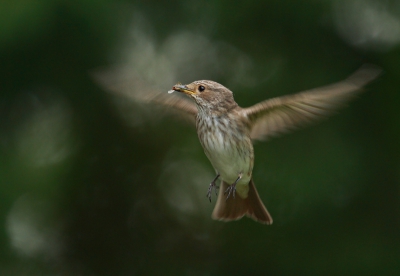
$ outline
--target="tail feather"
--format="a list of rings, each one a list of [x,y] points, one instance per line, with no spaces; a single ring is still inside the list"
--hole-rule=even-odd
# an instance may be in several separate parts
[[[249,183],[249,188],[248,197],[244,199],[237,194],[235,198],[230,197],[227,201],[223,192],[228,188],[228,184],[221,180],[221,186],[216,205],[212,214],[212,218],[216,220],[227,221],[238,220],[245,215],[253,219],[258,222],[265,224],[272,224],[273,220],[269,213],[262,202],[259,196],[254,184],[253,179],[251,179]]]

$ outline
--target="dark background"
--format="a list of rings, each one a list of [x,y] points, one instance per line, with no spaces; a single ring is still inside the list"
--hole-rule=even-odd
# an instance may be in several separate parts
[[[108,1],[37,1],[20,0],[0,2],[0,184],[0,275],[395,275],[400,273],[400,195],[399,191],[400,83],[400,4],[395,1],[241,1]],[[140,79],[141,84],[133,84],[131,93],[152,88],[164,93],[177,82],[188,83],[200,79],[212,79],[230,87],[239,105],[248,106],[264,99],[312,88],[344,79],[364,63],[374,63],[385,71],[356,101],[325,122],[255,146],[256,158],[254,176],[260,195],[275,220],[271,227],[258,224],[247,218],[231,223],[214,222],[210,217],[215,200],[210,204],[205,195],[214,173],[200,146],[194,128],[151,105],[142,105],[108,92],[91,77],[96,71],[114,72],[115,68],[123,68],[124,75]]]

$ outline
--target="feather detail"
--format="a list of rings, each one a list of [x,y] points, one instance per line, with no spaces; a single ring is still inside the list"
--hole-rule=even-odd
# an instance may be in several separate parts
[[[251,139],[265,140],[271,137],[293,130],[297,128],[320,120],[335,112],[338,108],[342,107],[361,92],[361,88],[368,83],[376,78],[380,74],[381,69],[375,66],[369,65],[364,65],[346,80],[315,89],[306,91],[292,95],[285,96],[269,99],[247,108],[242,109],[242,114],[250,120],[252,125],[251,132]]]
[[[265,207],[259,196],[253,181],[252,178],[249,183],[249,190],[247,198],[244,199],[239,197],[233,198],[225,199],[223,191],[225,191],[228,186],[227,182],[221,181],[221,184],[218,199],[212,214],[212,218],[216,220],[225,221],[230,221],[237,220],[241,218],[246,215],[256,221],[265,224],[272,224],[273,220],[269,213]]]

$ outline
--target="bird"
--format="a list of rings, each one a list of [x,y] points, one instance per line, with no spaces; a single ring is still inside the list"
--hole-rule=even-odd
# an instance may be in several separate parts
[[[252,172],[254,165],[254,151],[252,141],[257,140],[266,140],[271,137],[290,131],[323,118],[333,113],[337,108],[341,107],[358,94],[366,84],[373,80],[379,75],[381,70],[377,67],[372,65],[364,65],[352,75],[345,80],[326,86],[290,95],[278,97],[266,100],[246,108],[240,107],[234,99],[232,91],[217,82],[208,80],[199,80],[186,85],[178,84],[174,85],[168,93],[180,92],[188,96],[193,101],[187,101],[183,98],[175,98],[168,101],[162,99],[162,104],[172,106],[195,119],[197,134],[205,153],[216,172],[216,176],[210,183],[207,193],[210,202],[213,191],[218,195],[217,201],[212,214],[213,219],[223,221],[232,221],[247,216],[263,224],[272,224],[273,219],[260,198],[253,180]],[[217,179],[222,180],[219,188],[216,183]]]
[[[218,196],[211,218],[225,222],[238,220],[246,216],[260,223],[268,225],[273,224],[273,219],[260,198],[253,180],[254,154],[253,141],[265,141],[269,139],[319,121],[334,113],[363,91],[363,87],[378,77],[382,72],[381,67],[371,64],[365,64],[344,80],[332,84],[308,90],[265,100],[245,108],[240,107],[234,99],[232,91],[217,82],[209,80],[199,80],[186,85],[177,82],[168,93],[162,93],[152,88],[141,78],[131,74],[127,82],[124,72],[117,71],[110,73],[101,71],[93,75],[97,82],[111,92],[128,97],[137,102],[159,105],[176,114],[190,123],[196,125],[197,135],[206,155],[216,172],[215,178],[210,182],[206,195],[211,202],[213,192]],[[186,97],[178,97],[175,92],[186,95]],[[220,179],[220,187],[216,184]]]

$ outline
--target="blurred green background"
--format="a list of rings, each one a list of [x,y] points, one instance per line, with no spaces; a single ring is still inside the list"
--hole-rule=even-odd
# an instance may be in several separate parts
[[[0,245],[0,275],[398,275],[400,271],[400,142],[400,1],[351,0],[347,1],[176,1],[78,1],[46,0],[40,1],[17,0],[0,2]],[[200,146],[194,128],[151,105],[141,105],[125,97],[107,92],[91,75],[99,70],[124,73],[104,75],[133,93],[151,88],[165,93],[177,82],[188,83],[200,79],[210,79],[220,82],[234,91],[236,101],[244,107],[274,96],[293,93],[338,81],[348,76],[364,63],[377,64],[385,70],[382,76],[367,87],[364,94],[337,115],[322,123],[264,143],[256,143],[254,178],[260,195],[274,219],[273,226],[264,226],[246,218],[229,224],[213,221],[210,217],[215,201],[210,204],[205,195],[214,172]],[[124,82],[131,77],[141,81]]]

